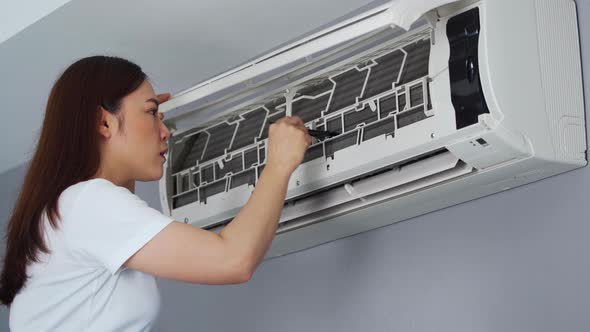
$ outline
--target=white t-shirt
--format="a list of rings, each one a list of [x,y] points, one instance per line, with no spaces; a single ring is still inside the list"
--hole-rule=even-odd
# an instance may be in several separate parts
[[[160,304],[158,288],[154,277],[122,266],[127,260],[173,220],[148,206],[145,202],[125,188],[117,186],[105,179],[92,179],[71,186],[62,193],[58,202],[61,216],[57,229],[53,229],[44,214],[43,218],[46,244],[50,250],[50,254],[39,254],[40,262],[27,266],[28,281],[25,286],[16,296],[10,308],[9,327],[14,332],[31,331],[152,331],[156,327]]]

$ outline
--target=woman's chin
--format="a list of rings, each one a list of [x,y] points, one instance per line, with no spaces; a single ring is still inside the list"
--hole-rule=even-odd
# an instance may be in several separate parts
[[[154,181],[158,181],[162,178],[163,174],[163,170],[161,165],[159,169],[152,169],[149,173],[147,172],[140,177],[137,178],[138,181],[147,182]]]
[[[163,174],[163,170],[161,169],[160,168],[159,172],[155,172],[155,174],[153,176],[151,181],[158,181],[162,178]]]

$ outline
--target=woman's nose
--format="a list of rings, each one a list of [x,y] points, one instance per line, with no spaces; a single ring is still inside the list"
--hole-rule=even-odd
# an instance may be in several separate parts
[[[162,140],[167,141],[170,137],[170,132],[166,125],[162,122],[161,123],[161,127],[160,131]]]

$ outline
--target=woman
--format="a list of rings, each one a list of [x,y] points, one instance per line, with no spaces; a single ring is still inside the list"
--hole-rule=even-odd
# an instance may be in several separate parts
[[[0,281],[0,300],[10,308],[10,328],[14,331],[144,331],[154,327],[159,307],[159,296],[154,277],[204,284],[232,284],[247,282],[263,258],[273,238],[291,174],[301,162],[311,140],[300,118],[284,118],[270,126],[268,161],[250,200],[219,235],[174,220],[149,207],[133,193],[135,181],[151,181],[161,179],[169,134],[157,105],[169,99],[169,94],[156,95],[140,67],[121,58],[96,56],[80,60],[69,67],[55,83],[48,100],[42,131],[7,229],[7,249]]]

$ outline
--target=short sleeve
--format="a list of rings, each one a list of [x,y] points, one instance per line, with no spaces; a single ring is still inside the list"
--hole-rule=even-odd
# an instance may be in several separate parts
[[[105,179],[94,179],[87,182],[75,199],[70,213],[67,217],[66,226],[66,240],[70,249],[76,257],[85,261],[95,262],[103,266],[113,274],[117,272],[125,262],[170,223],[174,219],[150,207],[144,201],[124,187],[117,186]]]

